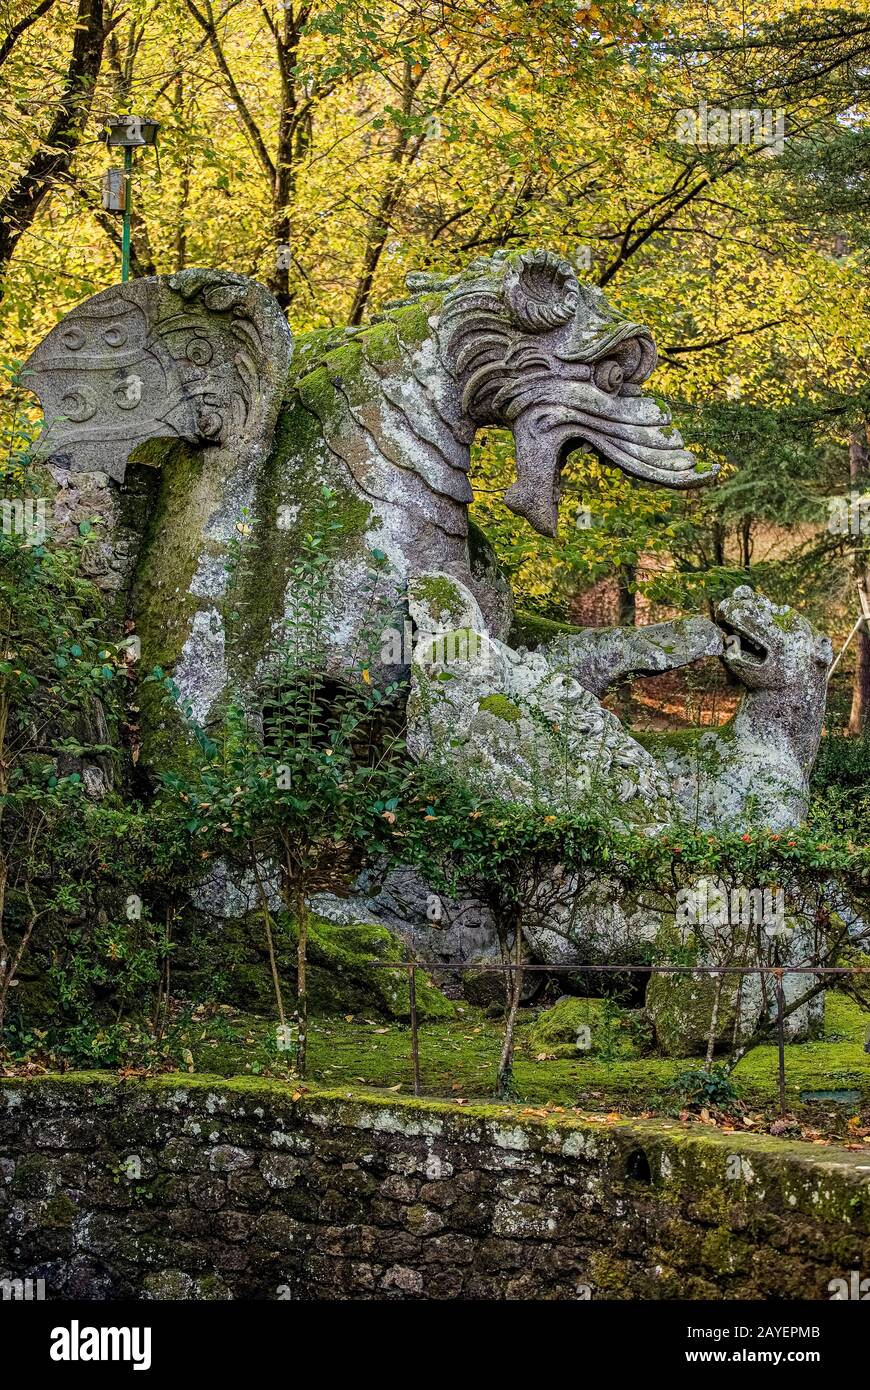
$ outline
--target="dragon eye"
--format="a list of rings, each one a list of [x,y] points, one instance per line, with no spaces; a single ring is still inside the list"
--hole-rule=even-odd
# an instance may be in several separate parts
[[[606,359],[596,365],[594,372],[594,383],[600,390],[612,394],[619,390],[624,380],[624,372],[620,363],[612,359]]]
[[[619,354],[619,359],[623,372],[625,381],[633,381],[643,361],[643,350],[639,341],[635,339],[626,342],[622,347]]]

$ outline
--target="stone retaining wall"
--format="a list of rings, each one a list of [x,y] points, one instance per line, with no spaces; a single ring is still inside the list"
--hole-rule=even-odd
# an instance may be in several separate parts
[[[0,1277],[44,1280],[48,1297],[107,1297],[304,1299],[341,1298],[829,1298],[828,1283],[854,1270],[870,1276],[870,1155],[659,1121],[598,1121],[558,1113],[308,1090],[270,1081],[169,1077],[148,1081],[76,1076],[0,1081]]]

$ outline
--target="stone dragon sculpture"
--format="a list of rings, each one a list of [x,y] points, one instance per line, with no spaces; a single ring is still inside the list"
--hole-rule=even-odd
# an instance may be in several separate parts
[[[38,449],[56,484],[55,533],[100,513],[106,524],[102,539],[89,549],[92,574],[139,636],[142,663],[169,670],[196,719],[207,724],[228,684],[255,685],[274,626],[293,612],[291,570],[323,485],[340,500],[343,536],[330,597],[328,667],[340,677],[366,625],[372,549],[386,556],[384,613],[400,632],[409,618],[430,638],[458,620],[482,634],[495,666],[485,673],[470,668],[451,694],[458,718],[497,793],[523,799],[531,782],[530,759],[546,767],[546,748],[529,746],[531,726],[505,712],[531,702],[539,713],[569,707],[576,787],[588,787],[592,762],[609,777],[625,816],[662,825],[686,797],[687,768],[648,753],[596,698],[618,674],[665,669],[722,653],[750,693],[767,688],[752,654],[759,621],[777,628],[765,650],[785,650],[790,620],[740,594],[720,608],[720,625],[701,618],[646,631],[580,634],[566,646],[530,655],[506,646],[514,605],[487,545],[469,529],[471,445],[478,430],[496,425],[513,431],[517,474],[503,501],[543,535],[556,531],[562,468],[571,450],[582,446],[641,482],[676,489],[696,488],[713,478],[686,450],[666,411],[643,388],[657,361],[651,332],[621,316],[559,256],[540,250],[476,261],[456,276],[410,275],[407,295],[364,327],[316,331],[295,339],[267,290],[242,276],[203,270],[153,277],[103,291],[69,313],[32,353],[21,379],[40,399],[46,421]],[[790,664],[777,688],[790,696],[769,700],[757,743],[744,739],[732,766],[752,768],[772,744],[801,763],[796,782],[803,790],[817,745],[822,703],[796,710],[798,665]],[[184,729],[172,730],[144,696],[142,767],[158,769],[171,761]],[[227,560],[243,515],[255,539],[256,568],[227,592]],[[411,745],[419,756],[435,756],[432,728],[420,719],[419,671],[410,709]],[[796,619],[803,643],[820,670],[829,648]],[[388,679],[411,675],[405,655],[380,658]],[[228,607],[244,615],[243,641],[226,642]],[[714,819],[722,780],[700,792],[707,823]],[[742,658],[734,647],[740,630],[748,636]]]
[[[269,621],[285,611],[289,570],[321,484],[329,484],[343,500],[345,543],[330,624],[335,640],[332,659],[339,670],[362,620],[372,548],[388,555],[397,621],[404,615],[408,578],[431,569],[451,573],[475,594],[495,636],[507,636],[511,600],[469,543],[470,449],[477,430],[494,424],[513,430],[518,474],[505,503],[544,534],[555,531],[561,468],[570,449],[584,444],[632,476],[666,487],[687,488],[708,481],[660,406],[642,392],[657,357],[649,331],[616,315],[597,290],[580,284],[570,264],[545,250],[476,262],[457,277],[410,276],[412,295],[365,328],[310,333],[293,344],[282,317],[264,289],[240,277],[200,270],[143,280],[98,294],[67,316],[31,355],[22,378],[42,400],[47,425],[41,448],[62,490],[74,494],[64,513],[74,518],[77,490],[103,501],[109,528],[105,581],[127,592],[127,611],[140,633],[144,657],[169,668],[199,717],[206,717],[228,676],[222,636],[222,565],[240,513],[247,508],[268,552],[247,604],[261,619],[246,645],[253,652]],[[128,493],[147,493],[142,512],[119,502],[125,479]],[[162,592],[171,584],[174,605],[169,613]],[[157,464],[157,475],[143,482],[144,466]],[[110,549],[123,530],[122,555]]]

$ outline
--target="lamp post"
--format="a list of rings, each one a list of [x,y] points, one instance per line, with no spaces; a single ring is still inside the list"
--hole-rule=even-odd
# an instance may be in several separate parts
[[[159,124],[144,117],[132,115],[106,117],[104,131],[101,137],[108,148],[123,148],[123,173],[116,169],[109,169],[104,179],[103,190],[103,207],[109,211],[119,211],[123,213],[122,236],[122,284],[129,280],[130,260],[130,230],[131,226],[133,149],[155,146]]]

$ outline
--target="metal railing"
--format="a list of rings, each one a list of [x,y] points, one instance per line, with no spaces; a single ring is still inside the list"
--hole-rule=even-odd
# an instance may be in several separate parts
[[[787,1114],[786,1091],[786,1052],[785,1021],[788,1013],[809,999],[799,1000],[791,1010],[787,1008],[782,982],[785,975],[838,976],[870,975],[870,966],[827,966],[815,965],[789,966],[703,965],[599,964],[553,965],[534,963],[481,962],[427,966],[419,961],[397,962],[370,961],[366,964],[374,968],[403,971],[408,973],[409,1005],[412,1052],[413,1090],[415,1096],[421,1095],[419,1040],[420,1031],[416,992],[416,974],[418,970],[427,975],[450,972],[472,972],[476,975],[510,973],[519,970],[524,974],[542,973],[546,975],[595,973],[712,976],[731,974],[769,976],[773,978],[776,1009],[775,1025],[778,1051],[778,1091],[780,1114]]]

